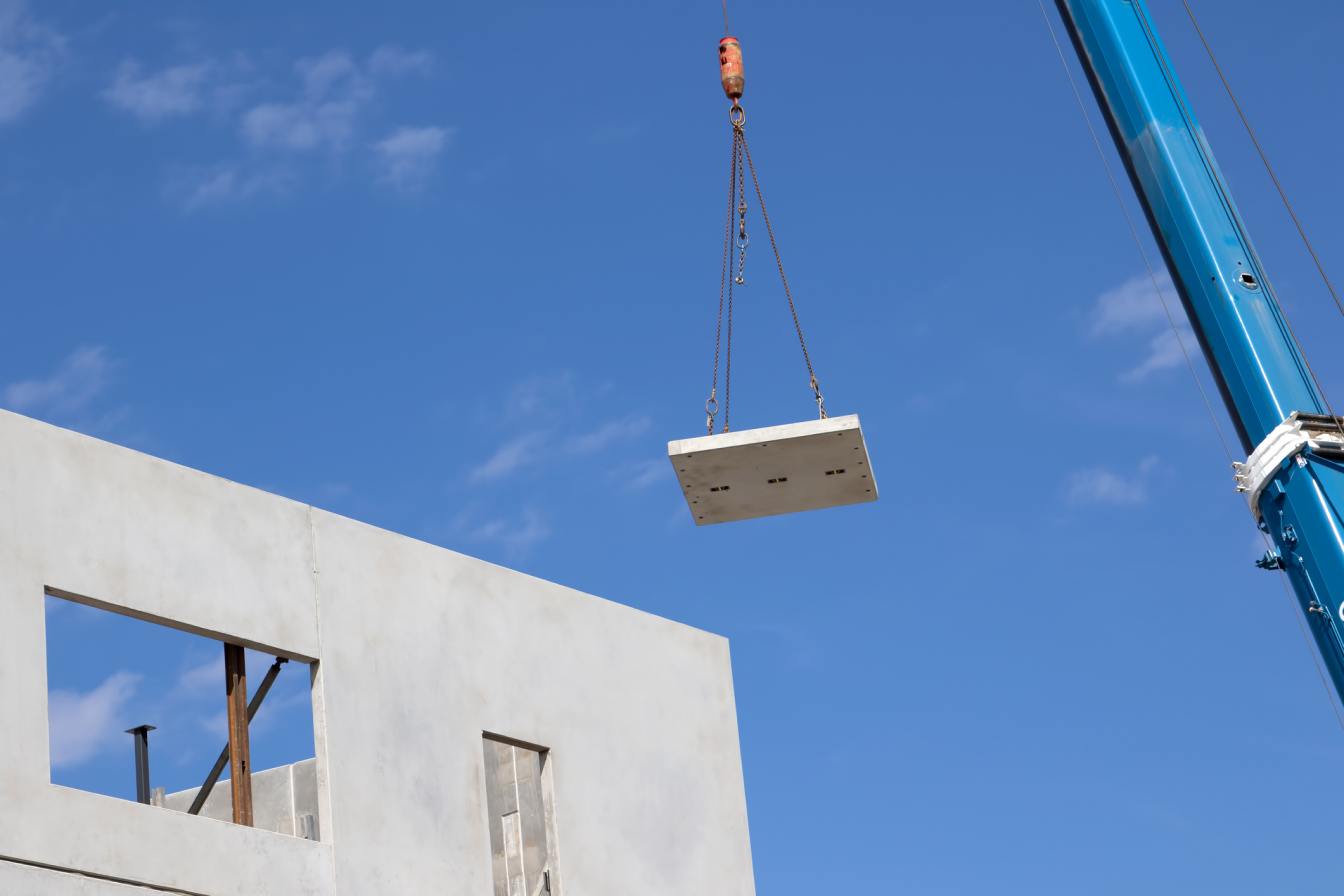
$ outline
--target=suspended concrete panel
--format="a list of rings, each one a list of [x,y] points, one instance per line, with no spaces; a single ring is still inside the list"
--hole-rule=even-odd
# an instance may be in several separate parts
[[[875,501],[879,496],[857,414],[786,425],[726,433],[670,442],[667,451],[697,526]]]

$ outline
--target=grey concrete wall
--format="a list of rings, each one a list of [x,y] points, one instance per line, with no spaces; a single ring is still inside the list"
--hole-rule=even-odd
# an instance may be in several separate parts
[[[252,776],[254,827],[285,834],[304,836],[300,816],[311,815],[315,826],[320,815],[317,778],[316,759],[311,759],[280,767],[254,772]],[[232,820],[232,795],[228,778],[221,778],[207,798],[199,814],[204,817],[225,821]],[[187,812],[200,789],[196,788],[164,795],[156,804],[178,812]]]
[[[0,753],[0,893],[121,894],[113,884],[70,885],[71,877],[15,864],[11,860],[200,896],[437,894],[481,896],[492,892],[481,739],[485,731],[548,747],[552,764],[560,890],[570,896],[754,894],[728,647],[723,639],[575,591],[16,415],[0,411],[0,619],[0,695],[10,723]],[[49,782],[43,590],[317,664],[313,687],[320,842],[55,786]],[[51,889],[31,889],[34,874],[53,874]]]

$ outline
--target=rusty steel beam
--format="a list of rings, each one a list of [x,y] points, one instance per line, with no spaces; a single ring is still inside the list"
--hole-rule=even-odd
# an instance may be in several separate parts
[[[245,654],[243,646],[225,643],[224,647],[231,775],[232,810],[234,823],[253,826],[253,816]]]
[[[230,745],[227,741],[188,810],[188,814],[195,815],[200,813],[224,769],[229,764],[231,755]],[[277,677],[282,665],[289,661],[281,656],[275,660],[248,705],[247,717],[249,723],[253,720]]]

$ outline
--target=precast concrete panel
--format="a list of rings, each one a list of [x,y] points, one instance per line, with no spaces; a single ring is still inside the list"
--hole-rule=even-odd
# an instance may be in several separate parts
[[[681,895],[750,896],[754,891],[727,641],[721,638],[512,571],[7,412],[0,412],[0,671],[0,693],[10,721],[0,754],[0,893],[25,892],[7,882],[54,874],[48,893],[121,896],[121,884],[83,884],[63,871],[199,896],[367,896],[371,893],[479,896],[493,891],[481,737],[495,735],[547,749],[560,892],[574,896]],[[304,785],[317,788],[319,842],[65,788],[49,783],[43,593],[46,589],[84,602],[318,664],[313,667],[316,767]]]
[[[710,893],[732,896],[754,893],[727,641],[722,638],[465,556],[401,537],[371,538],[368,526],[317,510],[314,525],[321,572],[319,582],[332,806],[338,880],[350,892],[426,892],[451,878],[464,894],[492,893],[481,735],[500,735],[548,749],[553,773],[559,878],[564,892],[586,896]]]
[[[0,892],[7,896],[163,896],[164,891],[95,878],[73,873],[0,860]]]

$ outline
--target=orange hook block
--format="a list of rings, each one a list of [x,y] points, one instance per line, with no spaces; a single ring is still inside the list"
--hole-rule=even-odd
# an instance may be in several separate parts
[[[719,42],[719,58],[722,84],[726,95],[736,103],[742,97],[744,90],[744,71],[741,47],[739,42],[735,37],[727,36]]]

